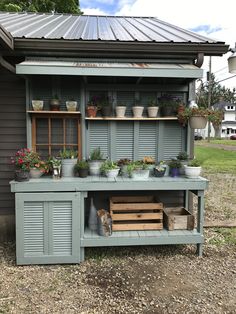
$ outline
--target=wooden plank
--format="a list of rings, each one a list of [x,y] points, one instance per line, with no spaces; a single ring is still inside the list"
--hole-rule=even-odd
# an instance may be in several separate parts
[[[129,214],[125,213],[127,214],[112,214],[112,219],[114,223],[114,221],[129,220],[145,220],[158,219],[162,219],[162,213],[139,213]]]
[[[204,225],[204,228],[211,228],[218,227],[227,228],[236,227],[236,220],[232,221],[206,221]]]
[[[141,223],[137,224],[113,224],[112,226],[112,230],[115,231],[120,231],[137,230],[161,230],[163,227],[162,223],[153,223],[145,224],[147,223],[140,224]]]
[[[158,210],[163,209],[163,204],[161,203],[125,203],[123,204],[111,204],[110,208],[114,211],[135,210],[154,210]]]
[[[120,118],[114,117],[85,117],[85,120],[104,121],[102,120],[114,120],[131,121],[147,121],[154,120],[152,121],[165,120],[177,120],[177,117],[174,117],[170,116],[168,117],[159,117],[153,118],[143,117],[139,118],[129,117]]]
[[[110,198],[110,199],[112,203],[129,202],[131,203],[136,202],[150,202],[154,201],[154,196],[152,195],[146,195],[142,196],[114,196]]]

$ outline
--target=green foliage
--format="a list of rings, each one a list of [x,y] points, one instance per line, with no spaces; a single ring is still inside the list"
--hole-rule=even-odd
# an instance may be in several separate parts
[[[170,169],[177,168],[181,168],[182,165],[179,159],[176,159],[175,158],[171,159],[168,163],[168,164],[170,168]]]
[[[191,160],[188,164],[188,166],[193,167],[200,167],[201,165],[201,161],[195,158],[196,159]]]
[[[100,160],[104,159],[103,157],[103,153],[102,155],[100,147],[95,148],[91,153],[90,156],[90,160]]]
[[[211,230],[216,234],[212,236],[209,242],[210,244],[219,245],[225,244],[228,245],[236,245],[236,228],[215,228]]]
[[[177,157],[177,159],[182,160],[183,161],[188,160],[189,156],[187,153],[188,152],[183,152],[185,151],[181,152],[180,152]]]
[[[109,160],[107,160],[103,162],[100,168],[101,173],[103,173],[103,174],[110,170],[116,169],[120,168],[117,165],[117,163]]]
[[[73,149],[63,149],[65,150],[61,150],[59,153],[59,156],[63,159],[73,159],[77,158],[78,154],[78,152]]]
[[[161,107],[172,107],[173,109],[177,109],[180,104],[181,104],[181,100],[175,96],[167,94],[166,94],[162,95],[162,96],[158,98],[158,105]]]
[[[228,151],[218,148],[207,147],[201,146],[196,146],[195,148],[195,152],[196,158],[200,160],[202,165],[203,169],[205,169],[209,172],[214,173],[224,172],[223,173],[227,172],[236,174],[236,151]]]
[[[89,169],[89,165],[87,161],[85,160],[80,160],[80,162],[79,160],[75,166],[75,170],[84,169]]]
[[[219,102],[220,98],[223,96],[225,101],[229,102],[234,103],[236,102],[236,90],[234,87],[232,91],[230,89],[223,86],[220,83],[216,82],[215,75],[211,73],[211,105],[213,105]],[[200,85],[200,87],[198,88],[196,96],[197,96],[197,100],[198,106],[204,107],[207,108],[208,106],[209,83],[210,82],[205,83]]]
[[[132,172],[136,170],[147,170],[148,168],[148,164],[147,164],[142,161],[132,161],[134,162],[130,162],[127,166],[127,171],[130,176]]]
[[[79,8],[79,1],[77,0],[23,0],[19,1],[13,0],[2,0],[0,3],[0,10],[2,11],[19,12],[50,12],[63,13],[82,14],[82,13]]]

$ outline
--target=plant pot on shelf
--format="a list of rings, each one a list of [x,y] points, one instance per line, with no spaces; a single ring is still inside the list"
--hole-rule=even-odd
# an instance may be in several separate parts
[[[176,116],[176,112],[177,113],[175,108],[172,107],[174,106],[170,106],[166,105],[167,106],[162,106],[160,110],[161,116],[163,117],[172,116]]]
[[[78,169],[78,173],[79,177],[83,178],[87,177],[89,173],[89,169]]]
[[[116,117],[119,118],[123,118],[125,117],[126,107],[127,106],[116,106],[115,110],[116,112]]]
[[[43,110],[44,102],[43,100],[32,100],[32,107],[34,111],[41,111]]]
[[[89,174],[93,176],[99,176],[100,174],[100,168],[102,164],[105,161],[103,160],[90,160],[89,163]]]
[[[105,106],[101,107],[101,113],[103,117],[108,117],[112,116],[112,110],[111,106],[107,105],[109,106]]]
[[[93,118],[96,117],[98,108],[97,107],[97,106],[92,105],[88,105],[86,108],[87,115],[89,118]]]
[[[201,166],[197,167],[189,166],[185,165],[184,167],[185,171],[185,176],[188,178],[198,178],[200,176],[202,168]]]
[[[179,168],[170,168],[170,176],[173,177],[178,177],[180,175],[180,171]]]
[[[151,107],[147,107],[148,115],[149,118],[156,118],[158,113],[159,107],[157,106],[149,106]]]
[[[70,159],[62,159],[62,177],[73,177],[74,175],[74,168],[77,162],[77,159],[76,158],[72,158]]]
[[[75,101],[69,100],[71,101],[66,101],[66,105],[67,111],[71,112],[75,112],[77,109],[77,101]]]
[[[204,129],[206,127],[207,123],[207,118],[203,116],[192,116],[189,118],[189,122],[190,128],[195,129]]]
[[[50,100],[50,110],[53,111],[60,111],[60,100],[58,98],[54,98]]]
[[[111,169],[106,171],[105,173],[106,177],[110,178],[114,178],[118,176],[120,168],[115,168],[117,169]]]
[[[135,180],[148,180],[149,176],[149,169],[137,169],[133,170],[131,174],[131,178]]]
[[[36,168],[31,168],[30,171],[30,177],[33,178],[40,178],[43,174],[42,170],[41,172],[40,169]]]
[[[18,170],[15,170],[15,181],[20,182],[29,181],[30,175],[29,171],[24,170],[20,169],[16,169]]]
[[[133,106],[132,109],[134,118],[142,118],[142,116],[144,108],[143,106]]]

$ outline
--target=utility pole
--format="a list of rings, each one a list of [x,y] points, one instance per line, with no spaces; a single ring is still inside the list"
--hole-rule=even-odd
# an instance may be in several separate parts
[[[212,88],[212,68],[211,55],[209,58],[209,64],[208,81],[208,107],[209,109],[211,108],[211,104]],[[210,142],[211,123],[208,120],[208,142]]]

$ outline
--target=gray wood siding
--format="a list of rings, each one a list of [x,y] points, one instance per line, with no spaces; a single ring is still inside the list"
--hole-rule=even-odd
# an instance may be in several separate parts
[[[26,147],[26,125],[25,102],[25,84],[24,80],[1,68],[0,69],[0,214],[12,213],[14,209],[14,194],[10,192],[9,181],[13,179],[14,176],[13,167],[10,163],[10,157],[14,155],[17,149],[24,147]]]

